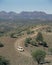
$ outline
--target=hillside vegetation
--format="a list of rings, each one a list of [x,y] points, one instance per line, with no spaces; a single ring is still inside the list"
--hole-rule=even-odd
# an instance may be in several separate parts
[[[52,65],[52,50],[51,52],[52,48],[51,50],[52,46],[52,23],[50,23],[44,24],[46,23],[42,24],[36,24],[32,23],[34,24],[29,23],[31,24],[27,23],[29,24],[23,24],[25,23],[21,24],[17,25],[19,24],[12,22],[1,22],[0,27],[0,42],[5,46],[1,47],[0,48],[0,56],[7,57],[5,58],[9,59],[10,63],[10,65],[37,65],[37,64],[36,60],[35,62],[32,56],[32,52],[35,52],[37,50],[41,50],[45,52],[46,54],[45,59],[45,63],[42,64],[44,65]],[[17,50],[17,48],[19,45],[23,47],[24,48],[24,52],[21,52]],[[37,36],[40,31],[42,33],[38,36]],[[40,42],[43,42],[43,44],[40,44]],[[28,46],[26,46],[27,43]],[[47,45],[47,47],[44,46]],[[44,54],[43,52],[42,54]]]

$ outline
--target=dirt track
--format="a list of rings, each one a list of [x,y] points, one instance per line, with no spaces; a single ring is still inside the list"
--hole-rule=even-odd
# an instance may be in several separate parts
[[[17,39],[15,43],[15,47],[16,51],[26,56],[31,57],[31,54],[24,48],[24,52],[19,52],[17,49],[18,46],[20,46],[24,47],[24,44],[23,45],[24,40],[28,37],[33,37],[37,35],[37,32],[36,33],[29,36],[27,35],[20,37],[22,38]],[[48,27],[46,26],[41,26],[39,27],[31,30],[37,31],[36,30],[41,29],[45,27]]]

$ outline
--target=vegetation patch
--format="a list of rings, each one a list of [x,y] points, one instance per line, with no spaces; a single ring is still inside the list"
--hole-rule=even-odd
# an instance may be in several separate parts
[[[35,61],[39,64],[38,65],[44,62],[45,56],[46,56],[46,52],[42,50],[37,50],[34,52],[32,52],[32,56],[34,60],[37,60]]]
[[[5,58],[1,56],[0,57],[0,65],[10,65],[8,60]]]
[[[4,47],[4,45],[1,41],[0,43],[0,47]]]
[[[33,39],[29,37],[30,38],[26,38],[24,44],[25,42],[25,47],[28,47],[29,43],[30,44],[34,46],[37,46],[37,48],[39,44],[40,45],[44,47],[48,47],[47,43],[45,42],[43,36],[41,32],[38,32],[38,33],[35,39],[33,37]]]
[[[27,34],[33,34],[35,32],[30,30],[29,30],[28,29]]]
[[[28,37],[30,38],[26,38],[25,41],[25,47],[29,47],[28,46],[29,43],[30,45],[32,38]]]
[[[0,31],[0,37],[4,35],[5,32],[4,31]]]

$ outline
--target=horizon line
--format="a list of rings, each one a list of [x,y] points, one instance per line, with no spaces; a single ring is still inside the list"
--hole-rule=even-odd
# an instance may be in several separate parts
[[[8,13],[13,12],[18,14],[22,12],[42,12],[46,14],[52,14],[52,13],[50,13],[43,11],[39,10],[41,11],[35,11],[37,10],[32,11],[28,11],[24,10],[19,12],[15,11],[10,10],[12,11],[10,11],[0,10],[0,12],[4,12]]]

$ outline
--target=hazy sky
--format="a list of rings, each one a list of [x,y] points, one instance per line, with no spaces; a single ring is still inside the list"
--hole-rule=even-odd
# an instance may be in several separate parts
[[[0,0],[0,11],[2,11],[3,10],[8,12],[9,11],[21,12],[22,11],[44,11],[48,13],[52,13],[52,0]]]

